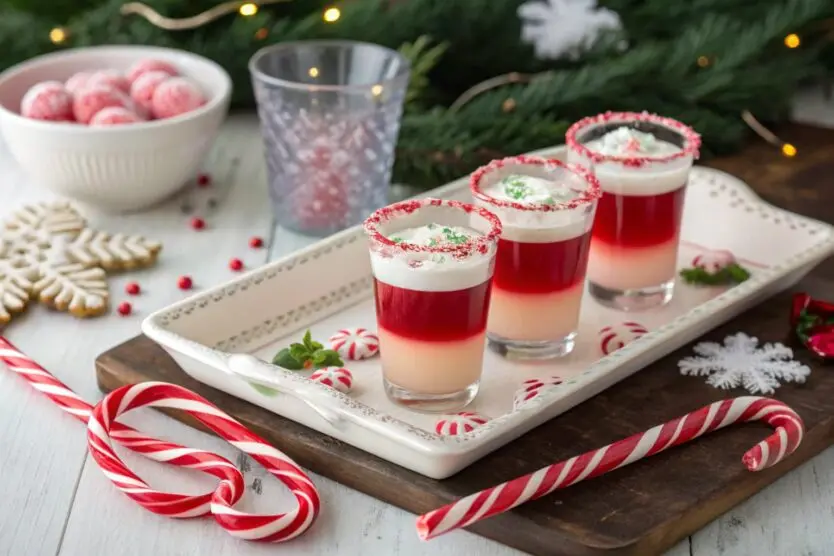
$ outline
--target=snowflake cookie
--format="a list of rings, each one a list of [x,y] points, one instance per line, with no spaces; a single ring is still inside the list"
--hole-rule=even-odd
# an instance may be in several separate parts
[[[379,352],[379,340],[377,335],[364,328],[348,328],[337,331],[334,335],[329,338],[331,348],[339,353],[339,355],[349,360],[360,360],[372,357]]]
[[[543,379],[529,379],[523,382],[521,387],[515,393],[513,399],[513,409],[517,410],[530,401],[548,391],[561,385],[563,381],[560,377],[555,376]]]
[[[604,327],[599,332],[599,343],[601,351],[605,355],[612,353],[647,333],[648,331],[644,326],[636,322],[630,321],[623,322]]]
[[[438,435],[445,436],[455,436],[467,433],[488,422],[489,419],[474,412],[461,412],[456,414],[447,416],[439,420],[435,427],[435,431]]]
[[[741,333],[725,338],[723,345],[713,342],[701,342],[693,348],[698,357],[683,358],[678,364],[683,375],[698,376],[707,376],[707,384],[717,388],[728,389],[742,386],[752,394],[772,394],[780,385],[780,381],[802,383],[810,373],[810,368],[792,359],[794,354],[791,349],[779,343],[758,346],[758,339]]]
[[[309,377],[313,381],[325,385],[343,393],[347,393],[351,391],[353,383],[352,373],[346,368],[336,366],[332,366],[317,370]]]
[[[52,202],[25,206],[15,212],[0,225],[0,323],[9,322],[13,314],[24,310],[30,299],[37,299],[42,303],[57,310],[66,311],[78,317],[100,316],[107,310],[109,295],[106,272],[148,266],[154,263],[162,245],[138,236],[113,235],[86,228],[86,220],[67,202]]]

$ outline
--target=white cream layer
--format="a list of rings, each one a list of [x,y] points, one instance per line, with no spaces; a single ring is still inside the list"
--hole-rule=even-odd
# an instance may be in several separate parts
[[[377,279],[389,285],[419,291],[455,291],[480,285],[492,276],[494,256],[481,255],[477,253],[463,259],[456,259],[448,253],[403,253],[395,252],[392,257],[384,257],[379,253],[371,252],[372,271]],[[463,227],[430,224],[423,226],[405,229],[388,235],[389,239],[424,246],[435,246],[460,244],[482,234],[472,229]]]

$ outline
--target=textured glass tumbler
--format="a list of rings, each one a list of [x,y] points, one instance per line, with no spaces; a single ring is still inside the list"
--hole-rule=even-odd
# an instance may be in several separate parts
[[[397,138],[410,71],[408,61],[397,52],[377,45],[350,41],[304,41],[282,43],[259,50],[249,62],[265,150],[271,203],[279,226],[309,235],[324,236],[360,223],[373,211],[386,205]]]

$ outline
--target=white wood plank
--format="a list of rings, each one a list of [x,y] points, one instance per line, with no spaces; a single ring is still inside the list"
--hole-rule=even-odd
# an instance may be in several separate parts
[[[717,555],[724,556],[736,556],[766,554],[777,556],[820,555],[831,554],[834,546],[834,529],[831,524],[834,517],[834,449],[829,449],[785,476],[746,502],[738,506],[694,535],[692,539],[693,556]]]
[[[9,372],[0,364],[0,467],[3,484],[3,502],[0,506],[0,554],[54,554],[58,546],[86,452],[82,424],[59,410],[28,386],[25,381]],[[29,195],[28,185],[0,139],[0,218]],[[28,323],[9,327],[4,333],[22,349],[39,345],[38,353],[45,353],[43,345],[49,340],[41,334],[48,332],[28,319]],[[56,342],[50,351],[55,359],[66,356],[70,350],[67,343]]]

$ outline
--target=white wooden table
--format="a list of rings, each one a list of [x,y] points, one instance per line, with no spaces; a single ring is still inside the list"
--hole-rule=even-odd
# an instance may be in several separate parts
[[[477,554],[484,556],[520,554],[514,550],[466,532],[456,532],[425,544],[418,540],[414,525],[415,516],[316,475],[324,505],[319,521],[301,538],[280,547],[234,541],[210,519],[175,521],[150,514],[116,491],[87,455],[84,426],[60,411],[18,377],[0,369],[0,555],[20,556],[87,555],[201,555],[377,555],[392,556]],[[128,318],[113,314],[97,319],[82,321],[36,307],[7,327],[6,336],[91,403],[101,398],[93,376],[95,356],[136,334],[143,316],[187,295],[176,286],[178,275],[189,274],[198,288],[221,283],[233,275],[227,268],[228,259],[239,256],[251,268],[303,246],[307,239],[273,229],[268,207],[261,145],[254,116],[230,117],[216,144],[207,168],[214,178],[213,186],[186,194],[196,212],[207,220],[208,228],[198,233],[189,227],[190,216],[181,213],[181,197],[146,213],[128,216],[91,215],[91,222],[100,229],[147,235],[163,241],[165,245],[158,267],[112,278],[113,306],[124,300],[132,301],[135,313]],[[834,554],[834,450],[827,451],[670,550],[671,556],[816,555]],[[147,409],[128,419],[134,426],[190,446],[210,449],[239,462],[237,453],[223,442]],[[50,194],[29,183],[0,144],[0,218],[22,203],[51,198]],[[121,450],[128,464],[153,485],[188,493],[210,490],[213,480],[154,464]],[[291,504],[290,496],[254,463],[246,473],[248,489],[243,508],[277,512]],[[804,120],[834,124],[834,104],[805,96],[797,113]],[[122,293],[125,284],[134,279],[142,285],[143,295],[131,299]],[[264,236],[269,248],[255,251],[246,246],[249,236]],[[208,208],[210,198],[218,203],[215,209]]]

